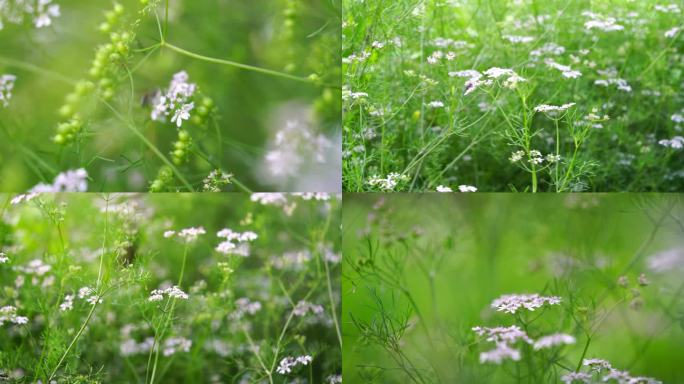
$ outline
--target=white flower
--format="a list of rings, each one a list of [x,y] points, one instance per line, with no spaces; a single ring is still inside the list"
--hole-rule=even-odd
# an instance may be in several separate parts
[[[534,350],[538,350],[555,346],[559,345],[570,344],[574,344],[576,341],[575,337],[567,334],[559,333],[544,336],[536,340],[533,345]]]
[[[428,103],[428,107],[433,108],[442,108],[444,107],[444,103],[440,101],[432,101]]]
[[[585,28],[589,31],[595,28],[607,32],[624,30],[624,26],[617,24],[617,19],[610,17],[606,17],[592,12],[586,11],[582,13],[585,17],[587,17],[591,19],[584,24]]]
[[[16,80],[16,76],[9,74],[5,74],[0,76],[0,104],[4,107],[9,107],[9,101],[12,97],[12,91],[14,87],[14,84]]]
[[[566,384],[578,383],[587,383],[587,384],[592,382],[592,375],[582,372],[571,372],[561,376],[561,381]]]
[[[680,136],[674,136],[673,138],[668,140],[668,139],[659,140],[658,143],[662,146],[668,147],[674,149],[680,149],[684,148],[684,137]]]
[[[28,194],[16,196],[13,200],[13,204],[17,204],[23,201],[28,201],[35,197],[39,193],[70,192],[86,192],[88,185],[87,179],[88,175],[86,169],[80,168],[82,169],[70,170],[61,173],[56,176],[52,185],[48,184],[40,183],[36,185],[30,190]]]
[[[495,349],[488,351],[480,353],[479,360],[481,364],[488,363],[501,364],[504,359],[510,359],[514,361],[519,361],[521,357],[520,351],[516,349],[511,348],[508,344],[504,343],[497,344]]]
[[[90,304],[93,305],[103,302],[102,298],[98,295],[96,293],[95,289],[86,286],[79,289],[78,294],[78,298],[84,300]]]
[[[671,4],[667,5],[655,5],[655,10],[660,12],[667,13],[674,13],[679,14],[681,11],[678,5],[676,4]]]
[[[322,133],[317,132],[317,128],[311,124],[298,120],[288,120],[283,127],[276,132],[269,143],[269,147],[263,159],[265,168],[271,176],[281,179],[287,179],[297,176],[304,167],[310,164],[325,164],[330,160],[325,157],[334,147],[332,140]]]
[[[523,308],[532,311],[544,305],[544,304],[555,305],[560,303],[561,299],[560,297],[554,296],[547,297],[536,294],[507,294],[495,299],[490,306],[498,311],[507,313],[514,314],[519,310]]]
[[[9,258],[7,257],[5,253],[1,252],[0,253],[0,264],[4,264],[8,262],[9,262]]]
[[[515,44],[519,43],[526,44],[531,42],[534,41],[534,37],[528,36],[523,36],[507,35],[503,35],[503,38]]]
[[[285,375],[291,373],[293,368],[294,368],[298,365],[305,365],[303,366],[309,365],[312,361],[312,357],[308,355],[302,355],[304,356],[292,357],[286,357],[281,360],[277,369],[276,370],[278,374]]]
[[[158,93],[154,98],[152,104],[151,119],[155,121],[165,121],[166,117],[172,115],[171,122],[176,124],[180,128],[184,120],[190,120],[190,113],[194,108],[194,103],[192,99],[196,91],[197,87],[195,83],[189,83],[189,75],[184,70],[175,74],[172,79],[167,90],[162,93]]]
[[[576,104],[573,102],[571,103],[567,103],[560,106],[549,105],[543,104],[537,106],[533,109],[537,112],[547,113],[550,112],[563,112]]]
[[[658,273],[662,273],[670,271],[675,271],[680,269],[684,269],[684,249],[678,248],[674,248],[665,250],[648,257],[647,262],[648,268],[652,271]]]
[[[507,327],[495,327],[491,328],[487,327],[481,327],[477,326],[472,328],[473,331],[480,336],[486,336],[486,341],[498,343],[507,343],[511,344],[519,341],[523,341],[530,344],[534,341],[518,326],[514,325]]]
[[[304,316],[308,313],[317,314],[323,313],[324,309],[322,306],[313,304],[303,300],[300,300],[297,304],[293,310],[293,315],[300,317]]]
[[[560,155],[548,154],[547,154],[545,158],[547,162],[552,163],[560,161],[561,157]]]
[[[184,292],[177,286],[173,286],[168,288],[164,289],[153,290],[150,294],[148,301],[154,302],[163,300],[164,296],[175,299],[188,300],[189,296]]]
[[[235,304],[235,310],[228,316],[234,320],[238,320],[242,319],[246,315],[253,315],[262,309],[262,304],[258,301],[251,301],[247,298],[242,298],[236,299]]]
[[[525,154],[525,152],[521,150],[520,150],[513,152],[510,157],[509,160],[513,163],[520,161],[524,156]]]
[[[453,190],[449,187],[441,185],[438,185],[436,189],[437,192],[443,192],[441,193],[448,192],[453,192]]]
[[[460,192],[465,192],[463,193],[470,192],[476,192],[477,190],[477,188],[473,186],[467,185],[459,185],[458,188]]]
[[[602,370],[608,370],[612,369],[612,368],[611,364],[607,361],[602,359],[598,359],[593,358],[589,359],[584,359],[582,363],[584,367],[585,366],[589,366],[592,371],[599,372]]]
[[[60,310],[64,312],[71,310],[73,307],[74,295],[66,295],[64,298],[64,303],[63,301],[60,305]]]
[[[163,356],[170,356],[176,353],[181,352],[185,352],[185,353],[189,352],[192,345],[192,341],[183,337],[173,337],[165,340],[163,348]]]
[[[491,78],[496,79],[497,79],[502,76],[507,75],[509,76],[514,74],[515,72],[510,69],[505,68],[493,67],[484,72],[485,75]]]
[[[0,308],[0,327],[6,322],[12,323],[18,325],[20,325],[28,323],[28,318],[23,316],[17,316],[16,311],[17,313],[17,308],[13,306],[5,306]]]
[[[163,236],[166,238],[170,238],[174,236],[177,236],[183,240],[184,242],[189,243],[196,241],[199,236],[207,233],[203,227],[192,227],[186,228],[181,230],[177,232],[172,230],[168,230],[164,232]]]
[[[176,122],[176,124],[179,129],[182,125],[183,120],[190,120],[190,112],[195,107],[193,102],[186,104],[182,105],[180,108],[176,110],[171,120],[172,123]]]
[[[664,33],[664,36],[668,38],[674,38],[681,29],[680,27],[674,27]]]
[[[34,19],[34,25],[38,28],[49,26],[53,23],[51,18],[60,16],[60,9],[59,5],[51,4],[52,0],[39,0],[37,5],[35,14]]]
[[[393,190],[402,182],[408,181],[409,179],[408,175],[401,174],[393,172],[386,176],[386,178],[381,178],[377,175],[371,176],[367,183],[371,186],[377,186],[381,189],[385,191],[389,191]]]

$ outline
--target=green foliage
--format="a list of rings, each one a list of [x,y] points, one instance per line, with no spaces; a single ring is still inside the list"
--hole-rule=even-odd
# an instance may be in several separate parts
[[[4,318],[5,312],[0,311],[0,373],[18,382],[99,383],[250,382],[284,383],[300,380],[323,382],[341,372],[341,335],[338,322],[340,273],[339,240],[334,229],[339,227],[339,198],[326,195],[258,195],[166,194],[145,195],[45,194],[12,206],[8,196],[0,196],[5,234],[0,249],[9,261],[0,263],[0,309],[11,305],[25,321]],[[235,241],[235,247],[222,252],[220,244],[229,238],[216,236],[225,227],[236,233],[255,233],[256,239]],[[312,357],[312,363],[292,367],[290,372],[277,372],[282,359],[307,355]],[[183,241],[182,228],[199,227],[196,241]],[[55,208],[60,212],[59,220],[52,219]]]
[[[343,325],[344,330],[343,369],[345,380],[353,382],[398,383],[560,383],[566,374],[591,372],[584,359],[597,358],[608,360],[614,369],[667,382],[679,382],[683,379],[677,351],[684,340],[684,288],[680,276],[684,263],[684,206],[679,195],[552,195],[476,194],[460,195],[430,194],[398,194],[381,197],[371,194],[358,194],[346,197],[343,218]],[[498,346],[475,332],[473,327],[506,327],[517,326],[530,340],[506,344],[519,353],[518,358],[504,357],[497,365],[488,354]],[[508,313],[491,306],[496,299],[508,294],[534,294],[560,298],[560,302]],[[537,344],[543,337],[558,333],[566,334],[572,341],[540,348]],[[591,375],[589,382],[618,382],[602,379],[608,370]]]
[[[71,169],[87,169],[91,191],[185,191],[202,190],[202,181],[215,169],[234,174],[234,182],[221,190],[305,190],[295,181],[282,182],[264,170],[267,154],[274,150],[276,133],[283,129],[287,120],[301,120],[312,133],[333,140],[340,131],[340,3],[328,0],[279,0],[191,2],[168,0],[128,0],[84,3],[80,0],[53,0],[53,5],[60,5],[60,16],[52,18],[51,25],[36,29],[31,22],[0,26],[0,74],[16,75],[13,96],[6,107],[0,106],[0,173],[5,191],[24,191],[39,183],[50,184],[58,173]],[[197,88],[187,103],[194,105],[182,128],[171,121],[173,114],[152,120],[153,102],[175,74],[185,70]],[[311,149],[287,148],[308,159]],[[0,8],[0,20],[7,18],[4,8]],[[332,168],[329,158],[323,167]]]
[[[657,1],[420,0],[344,0],[343,26],[343,136],[344,191],[392,190],[397,191],[433,191],[439,186],[473,185],[481,191],[680,191],[683,187],[681,150],[658,143],[682,136],[682,48],[681,15]],[[560,113],[534,111],[541,104],[560,106],[570,103],[577,103]],[[408,182],[387,185],[376,181],[394,173],[407,177]],[[487,74],[489,69],[505,69],[516,74]],[[461,71],[476,70],[479,77]]]

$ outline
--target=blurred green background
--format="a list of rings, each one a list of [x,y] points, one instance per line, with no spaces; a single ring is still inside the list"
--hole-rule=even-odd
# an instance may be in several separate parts
[[[283,181],[273,180],[262,169],[262,161],[275,134],[289,118],[305,121],[316,131],[334,140],[339,134],[340,99],[339,95],[340,63],[340,4],[334,0],[235,0],[193,1],[169,0],[168,42],[196,53],[305,77],[315,74],[330,87],[294,81],[188,58],[166,49],[155,51],[133,74],[134,89],[126,76],[121,80],[112,104],[128,118],[133,120],[139,130],[168,157],[177,134],[174,124],[149,121],[150,108],[141,106],[142,97],[159,88],[166,88],[174,73],[185,70],[203,94],[212,98],[216,104],[220,135],[213,129],[190,126],[189,130],[195,142],[210,158],[252,190],[339,190],[339,160],[325,163],[321,169],[301,170],[305,175]],[[0,108],[0,191],[24,191],[39,182],[50,182],[58,172],[83,167],[89,171],[91,191],[145,191],[163,163],[101,103],[92,115],[85,118],[88,134],[82,145],[63,148],[51,141],[58,123],[63,121],[57,112],[73,86],[56,78],[61,75],[71,80],[86,79],[97,45],[109,41],[98,29],[114,1],[58,0],[62,12],[50,27],[35,29],[30,22],[20,25],[6,23],[0,34],[0,72],[18,76],[9,108]],[[179,169],[196,189],[214,167],[197,155]],[[153,14],[144,18],[131,49],[142,49],[158,42],[159,35]],[[140,7],[138,0],[121,0],[126,16],[132,18]],[[143,52],[135,54],[130,63],[131,68],[144,58]],[[158,12],[163,23],[165,9],[163,0]],[[182,186],[176,179],[170,190]],[[323,176],[328,177],[318,182],[310,180]],[[291,35],[284,33],[290,27]]]
[[[495,298],[508,293],[536,293],[562,296],[562,306],[546,309],[539,321],[547,331],[570,333],[577,337],[577,344],[565,347],[563,361],[574,368],[580,360],[586,337],[575,329],[576,320],[606,318],[597,327],[585,357],[607,359],[616,369],[628,370],[635,376],[650,376],[667,383],[684,382],[680,353],[684,340],[684,307],[682,277],[684,273],[684,202],[680,195],[588,194],[526,196],[507,194],[433,194],[346,194],[343,212],[343,286],[344,378],[352,382],[404,383],[411,382],[383,348],[368,337],[362,337],[355,323],[382,324],[382,315],[400,319],[407,316],[409,327],[398,342],[403,352],[423,371],[436,382],[463,383],[499,383],[516,382],[510,375],[517,363],[509,361],[502,366],[479,364],[479,352],[494,348],[491,343],[478,343],[471,329],[475,326],[506,326],[514,324],[513,316],[492,311],[488,306]],[[670,250],[676,263],[666,270],[658,273],[648,267],[654,255]],[[401,289],[411,293],[432,336],[432,345],[427,341],[420,321]],[[396,278],[402,288],[381,282],[370,274],[363,275],[358,271],[369,271],[374,265],[386,272],[386,280]],[[635,283],[642,272],[651,283],[641,288]],[[621,288],[616,282],[621,275],[628,276],[629,288]],[[549,367],[549,382],[557,382],[562,370],[555,375]]]

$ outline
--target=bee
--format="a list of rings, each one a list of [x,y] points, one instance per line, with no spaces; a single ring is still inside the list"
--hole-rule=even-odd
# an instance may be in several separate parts
[[[156,89],[149,91],[144,94],[143,95],[141,99],[141,106],[144,107],[150,107],[150,108],[154,106],[155,102],[161,95],[161,91],[159,89]]]

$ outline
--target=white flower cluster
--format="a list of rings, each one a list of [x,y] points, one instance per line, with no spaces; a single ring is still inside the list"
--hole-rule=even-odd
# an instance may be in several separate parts
[[[64,301],[60,304],[60,310],[64,312],[65,312],[69,311],[73,309],[73,303],[75,296],[73,295],[67,295],[64,297]]]
[[[485,337],[487,341],[495,343],[496,348],[480,353],[480,363],[490,363],[501,364],[502,360],[509,359],[519,361],[521,357],[520,351],[511,347],[511,344],[521,341],[530,344],[534,341],[519,327],[514,325],[509,327],[496,327],[492,328],[484,327],[473,327],[472,330],[481,337]]]
[[[576,103],[572,102],[571,103],[567,103],[560,106],[558,106],[542,104],[535,107],[534,110],[536,112],[549,113],[547,114],[557,113],[565,111],[576,104]]]
[[[655,273],[662,273],[684,269],[684,249],[680,248],[674,248],[662,251],[648,257],[647,262],[648,268]]]
[[[341,384],[342,382],[342,375],[329,375],[326,380],[328,384]]]
[[[243,297],[236,300],[235,303],[235,309],[229,316],[231,319],[236,320],[242,319],[246,315],[253,315],[260,311],[262,307],[261,303],[258,301],[251,301],[247,298]]]
[[[626,80],[621,78],[617,78],[618,73],[615,68],[611,67],[604,70],[597,70],[597,73],[605,77],[605,79],[598,79],[594,81],[594,84],[600,86],[607,87],[611,85],[616,85],[617,89],[628,93],[632,92],[632,88]]]
[[[102,298],[97,293],[96,295],[95,289],[86,286],[79,289],[78,296],[79,299],[82,299],[92,305],[98,304],[103,302]]]
[[[581,77],[582,73],[580,71],[574,70],[569,66],[558,63],[554,60],[548,57],[544,62],[548,67],[556,69],[561,71],[563,77],[573,79]]]
[[[632,377],[629,372],[614,369],[608,361],[601,359],[584,359],[582,365],[590,370],[590,372],[571,372],[562,376],[561,381],[566,384],[581,383],[589,384],[595,382],[594,375],[601,375],[599,382],[613,382],[612,379],[619,384],[662,384],[662,381],[647,377]]]
[[[165,238],[169,238],[177,236],[183,240],[184,242],[189,243],[196,241],[200,235],[204,235],[206,232],[203,227],[190,227],[177,232],[172,230],[165,231],[163,235]]]
[[[534,37],[528,36],[507,35],[503,35],[503,38],[514,44],[525,44],[530,43],[534,41]]]
[[[536,340],[533,345],[534,350],[538,350],[542,349],[549,348],[559,345],[567,345],[576,343],[576,338],[570,335],[562,333],[557,333],[545,336],[544,336]]]
[[[31,19],[36,28],[46,27],[52,25],[52,18],[60,17],[60,8],[58,4],[52,4],[52,0],[0,0],[0,30],[4,29],[4,22],[8,22],[14,24],[23,24],[26,19]]]
[[[435,100],[437,101],[432,101],[427,104],[428,107],[433,109],[442,108],[444,107],[444,103],[441,101]]]
[[[493,67],[481,73],[475,70],[469,70],[453,72],[449,72],[449,77],[455,77],[466,78],[464,95],[467,95],[471,93],[481,86],[488,86],[493,84],[495,80],[502,78],[503,80],[502,85],[506,88],[511,89],[515,89],[518,83],[527,81],[526,79],[520,76],[514,71],[512,69]]]
[[[394,172],[388,174],[385,178],[381,178],[377,175],[371,176],[367,183],[371,186],[375,186],[379,187],[382,191],[391,191],[395,189],[401,182],[405,182],[409,180],[408,175],[401,174]]]
[[[565,47],[552,42],[544,44],[541,48],[533,50],[529,53],[533,61],[538,61],[540,57],[547,56],[557,56],[562,55],[565,51]]]
[[[8,262],[9,262],[9,258],[7,256],[4,252],[0,252],[0,264],[4,264]]]
[[[590,31],[593,29],[598,29],[607,32],[624,30],[624,26],[617,24],[617,20],[612,17],[608,17],[588,11],[586,11],[581,14],[589,19],[584,25],[587,30]]]
[[[286,357],[281,360],[276,370],[279,374],[284,375],[291,373],[292,369],[298,365],[302,365],[304,366],[309,365],[312,361],[312,357],[308,355],[302,355],[304,356],[292,357]]]
[[[489,363],[500,364],[506,359],[510,359],[514,361],[519,361],[521,357],[521,351],[512,347],[513,343],[522,342],[532,345],[534,350],[538,350],[568,344],[574,344],[576,341],[574,337],[566,334],[558,333],[542,337],[535,341],[528,336],[520,327],[515,325],[507,327],[496,327],[492,328],[484,327],[473,327],[472,329],[478,336],[485,337],[486,341],[495,343],[496,347],[494,349],[480,353],[480,364]]]
[[[258,203],[262,205],[271,205],[276,206],[282,208],[284,213],[289,216],[293,213],[297,205],[295,202],[290,202],[288,199],[288,195],[283,193],[253,193],[250,197],[251,201]]]
[[[217,251],[224,254],[228,254],[237,255],[245,257],[249,256],[249,242],[256,240],[258,236],[256,233],[249,231],[241,233],[232,231],[233,230],[225,228],[217,233],[218,238],[224,238],[225,240],[220,243],[216,248]]]
[[[16,271],[31,275],[40,276],[47,274],[52,268],[49,264],[45,264],[42,260],[38,259],[34,259],[27,263],[27,265],[14,267]]]
[[[673,38],[678,34],[681,29],[680,27],[673,27],[665,32],[664,35],[667,38]]]
[[[312,255],[310,251],[306,250],[300,250],[298,251],[289,251],[285,252],[279,257],[273,257],[272,260],[273,267],[280,270],[287,269],[298,270],[302,270],[307,262],[308,262],[312,259]]]
[[[684,137],[680,136],[675,136],[671,139],[663,139],[658,141],[658,143],[662,146],[668,147],[674,149],[680,149],[684,148]]]
[[[475,186],[465,185],[459,185],[458,188],[459,191],[464,193],[471,192],[477,192],[477,188]],[[451,188],[447,186],[439,185],[436,189],[437,192],[443,192],[441,193],[449,192],[453,192],[452,188]]]
[[[138,354],[148,354],[152,349],[155,344],[154,337],[146,337],[142,342],[138,343],[132,338],[127,338],[120,344],[119,349],[122,356],[126,357]]]
[[[673,4],[663,5],[655,5],[654,9],[657,11],[664,13],[672,13],[677,14],[681,13],[681,10],[677,4],[671,3]]]
[[[532,345],[533,341],[519,326],[514,325],[507,327],[495,327],[491,328],[487,327],[473,327],[472,330],[478,335],[486,338],[486,341],[497,343],[514,343],[518,341],[523,341]]]
[[[12,201],[13,204],[17,204],[23,201],[29,201],[39,193],[73,192],[86,192],[88,185],[87,179],[88,175],[86,169],[79,169],[66,171],[57,175],[52,184],[40,183],[36,185],[26,194],[16,196]]]
[[[495,299],[490,306],[498,311],[507,313],[514,314],[521,309],[525,309],[531,311],[541,307],[546,304],[551,305],[556,305],[561,302],[561,298],[556,296],[550,296],[548,297],[537,294],[507,294]]]
[[[308,201],[312,200],[319,201],[327,201],[331,199],[331,195],[330,193],[320,192],[299,192],[295,193],[291,193],[292,196],[296,196],[301,198],[303,200]]]
[[[23,316],[18,316],[16,312],[17,312],[17,308],[13,306],[5,306],[0,308],[0,326],[3,326],[5,322],[11,323],[15,324],[20,325],[28,323],[28,318]]]
[[[160,289],[154,290],[150,293],[150,297],[147,299],[151,302],[157,302],[163,300],[165,295],[169,298],[186,300],[189,298],[188,294],[184,292],[177,286],[173,286],[165,289]]]
[[[561,155],[547,154],[545,158],[540,151],[536,150],[531,150],[529,154],[529,163],[537,165],[543,163],[545,159],[548,163],[552,163],[560,161]],[[513,164],[521,160],[525,157],[526,153],[522,150],[519,150],[512,153],[509,159]]]
[[[153,100],[152,105],[151,119],[155,121],[166,121],[167,116],[171,116],[171,122],[176,124],[180,128],[184,120],[190,120],[190,113],[194,108],[194,102],[192,102],[192,98],[197,88],[196,84],[189,82],[189,75],[184,70],[175,74],[172,79],[167,90],[164,93],[158,92]]]
[[[304,300],[300,300],[296,305],[293,311],[294,316],[302,317],[306,315],[306,314],[310,312],[313,314],[319,314],[323,313],[324,309],[321,305],[316,305],[308,302]]]
[[[333,147],[332,142],[325,135],[315,132],[313,128],[308,124],[295,120],[291,120],[286,123],[284,128],[280,129],[275,135],[270,144],[271,149],[266,153],[264,158],[266,166],[271,175],[277,177],[291,177],[297,175],[305,164],[309,162],[324,164],[326,161],[326,152]]]
[[[226,173],[219,169],[214,169],[203,181],[203,191],[208,192],[221,192],[221,187],[232,183],[233,174],[229,173]]]
[[[189,352],[192,345],[192,341],[186,338],[182,337],[170,337],[164,341],[163,351],[163,355],[167,357],[179,352]]]
[[[12,93],[16,79],[16,76],[9,74],[4,74],[0,76],[0,105],[4,107],[9,107],[9,102],[12,97]]]

